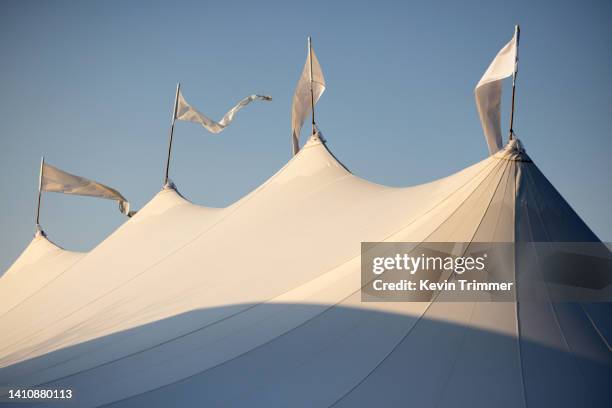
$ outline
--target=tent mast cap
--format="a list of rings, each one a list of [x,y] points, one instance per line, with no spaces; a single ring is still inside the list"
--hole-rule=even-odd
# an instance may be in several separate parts
[[[320,131],[318,129],[315,133],[311,135],[304,147],[313,145],[318,144],[323,144],[327,143]]]
[[[493,155],[499,159],[515,161],[528,162],[532,162],[527,153],[525,149],[519,139],[515,137],[511,140],[509,140],[505,147]]]
[[[526,152],[520,140],[514,136],[509,141],[506,147],[506,148],[509,152],[520,153],[526,153]]]
[[[41,224],[36,224],[35,238],[39,238],[44,237],[42,238],[46,237],[46,234],[42,229],[40,225]]]
[[[176,192],[176,186],[172,180],[168,178],[162,188],[162,191],[169,190],[175,190]]]

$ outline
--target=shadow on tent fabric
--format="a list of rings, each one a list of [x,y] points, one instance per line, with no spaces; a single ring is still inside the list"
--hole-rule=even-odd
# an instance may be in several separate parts
[[[539,407],[606,407],[612,406],[612,395],[609,390],[612,379],[612,353],[601,344],[602,354],[582,354],[571,348],[575,339],[567,338],[569,349],[530,340],[530,331],[538,330],[536,322],[527,323],[521,329],[521,342],[514,336],[447,322],[360,308],[305,304],[270,304],[272,315],[283,316],[316,312],[315,317],[245,351],[215,362],[214,350],[223,350],[223,345],[248,341],[246,336],[259,336],[257,325],[238,328],[232,336],[207,343],[203,332],[215,331],[215,324],[202,328],[200,324],[213,314],[222,313],[232,306],[192,311],[71,346],[0,369],[0,391],[10,386],[73,389],[75,399],[57,402],[53,406],[167,407],[173,406],[326,407],[414,406],[419,407],[514,407],[518,406]],[[142,346],[130,355],[121,355],[125,344],[135,342]],[[105,355],[114,349],[115,356],[96,364],[86,364],[89,359]],[[163,343],[145,345],[150,338],[161,334],[168,334]],[[14,403],[4,400],[7,407],[49,406],[45,404]],[[580,326],[578,321],[560,321],[561,327]],[[66,371],[60,379],[54,373],[68,366],[79,367]],[[610,304],[600,304],[595,309],[605,310],[609,320]],[[42,382],[31,382],[35,378],[47,378]],[[456,308],[466,308],[466,304],[456,303]],[[565,304],[563,308],[571,308],[578,305]],[[196,366],[192,373],[185,369]]]

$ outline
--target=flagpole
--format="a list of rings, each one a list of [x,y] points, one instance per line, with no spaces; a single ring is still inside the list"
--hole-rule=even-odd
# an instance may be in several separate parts
[[[515,25],[516,50],[515,61],[515,66],[512,78],[512,92],[511,109],[509,137],[509,141],[513,139],[514,132],[513,128],[515,105],[516,82],[516,78],[518,70],[518,61],[519,57],[518,55],[519,51],[520,29],[520,25]]]
[[[314,100],[313,81],[312,58],[312,53],[311,38],[309,35],[308,40],[308,48],[309,58],[310,84],[311,102],[312,124],[312,135],[316,134],[315,133],[315,105]]]
[[[180,83],[177,83],[174,105],[169,136],[168,152],[166,165],[164,183],[164,188],[168,187],[169,173],[169,169],[171,153],[173,137],[173,135],[178,105],[178,97],[180,90]]]
[[[41,231],[40,226],[39,220],[40,216],[40,207],[41,203],[42,187],[43,174],[44,162],[44,156],[41,157],[41,158],[39,174],[38,193],[37,205],[36,218],[36,224],[37,232]]]

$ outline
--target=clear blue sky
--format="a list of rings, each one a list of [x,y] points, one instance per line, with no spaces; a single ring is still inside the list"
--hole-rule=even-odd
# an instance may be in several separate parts
[[[612,3],[608,1],[516,1],[308,2],[96,1],[2,1],[0,16],[0,271],[6,269],[33,237],[39,158],[44,153],[49,163],[118,188],[138,209],[158,193],[162,182],[171,109],[176,82],[180,81],[188,101],[205,113],[217,119],[239,99],[251,93],[273,94],[273,103],[255,103],[239,114],[235,123],[218,137],[193,124],[177,123],[171,175],[182,193],[201,206],[224,206],[241,197],[269,177],[290,158],[290,102],[305,59],[306,38],[310,33],[329,85],[317,108],[317,118],[333,152],[356,174],[373,181],[396,186],[416,184],[444,176],[486,157],[487,151],[473,100],[473,88],[498,49],[509,40],[517,21],[522,28],[515,128],[532,158],[601,239],[611,241],[612,161]],[[49,193],[44,196],[41,221],[51,239],[67,249],[89,250],[125,221],[114,202]]]

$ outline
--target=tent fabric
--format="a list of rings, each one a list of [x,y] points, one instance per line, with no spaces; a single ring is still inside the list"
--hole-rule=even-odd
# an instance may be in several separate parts
[[[421,185],[396,189],[368,182],[350,173],[315,136],[278,173],[233,205],[218,209],[195,206],[171,188],[158,193],[144,208],[90,252],[85,253],[34,292],[6,309],[0,320],[0,388],[13,384],[74,389],[80,407],[191,406],[406,406],[535,407],[544,406],[610,406],[608,386],[612,377],[612,354],[604,334],[610,332],[610,316],[593,305],[540,303],[445,302],[442,297],[429,302],[362,303],[360,299],[360,242],[498,242],[576,240],[600,242],[542,174],[516,139],[497,153],[453,175]],[[45,270],[42,257],[35,270],[15,269],[0,281],[0,288],[9,277]],[[27,249],[15,265],[32,263]],[[516,264],[523,262],[522,254],[516,254]]]
[[[0,315],[5,314],[22,301],[32,295],[82,258],[85,253],[64,250],[52,242],[43,234],[37,234],[20,256],[6,272],[1,276],[0,293]]]
[[[475,91],[476,104],[480,119],[487,143],[490,154],[494,154],[502,148],[501,122],[501,105],[502,83],[503,79],[510,77],[514,74],[516,67],[518,49],[517,48],[517,32],[513,37],[498,53],[489,66],[476,86]]]

